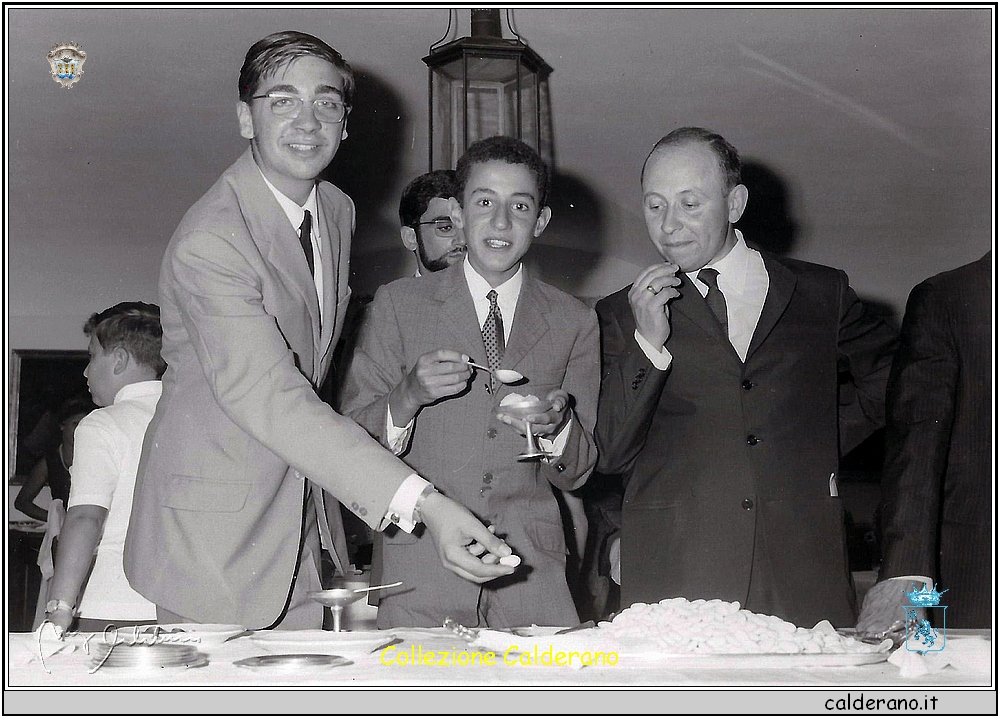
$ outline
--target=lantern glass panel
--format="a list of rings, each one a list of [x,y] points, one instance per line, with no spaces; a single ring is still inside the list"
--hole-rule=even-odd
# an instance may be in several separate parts
[[[521,97],[521,105],[520,110],[521,124],[519,138],[540,153],[538,109],[538,81],[536,75],[522,68]]]
[[[456,148],[461,147],[462,119],[464,108],[461,95],[462,82],[461,77],[463,62],[459,59],[433,69],[431,77],[432,137],[432,169],[452,169],[457,159]],[[458,89],[457,95],[455,89],[456,85]]]
[[[432,128],[431,169],[453,168],[468,146],[479,139],[495,135],[506,135],[520,138],[533,147],[546,159],[551,158],[551,145],[549,108],[539,94],[545,94],[547,102],[547,81],[540,81],[536,72],[525,63],[523,54],[463,47],[462,52],[449,61],[431,65]]]

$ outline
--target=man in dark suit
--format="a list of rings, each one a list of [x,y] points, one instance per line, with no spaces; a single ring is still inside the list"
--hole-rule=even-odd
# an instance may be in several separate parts
[[[328,491],[375,530],[394,523],[409,531],[421,519],[435,540],[442,563],[465,579],[478,583],[513,572],[497,562],[511,551],[460,505],[441,495],[352,421],[336,413],[315,393],[328,370],[350,296],[348,259],[355,222],[353,201],[335,186],[317,180],[347,136],[346,124],[354,87],[353,71],[336,50],[309,34],[282,31],[252,45],[240,73],[238,115],[240,134],[250,142],[246,152],[187,213],[167,246],[159,282],[165,373],[162,397],[144,439],[124,557],[125,572],[133,588],[156,604],[160,622],[233,623],[252,628],[320,628],[323,608],[308,595],[319,588],[319,537],[327,517],[320,490]],[[467,547],[486,548],[489,561],[473,556]]]
[[[596,438],[601,472],[626,474],[620,545],[621,604],[673,597],[736,600],[745,608],[809,626],[824,618],[845,627],[856,623],[855,597],[847,560],[844,513],[837,491],[838,459],[883,422],[885,385],[895,344],[894,331],[866,311],[840,270],[770,255],[750,249],[734,226],[749,200],[736,150],[721,136],[700,128],[679,128],[659,141],[647,158],[642,174],[644,216],[651,241],[665,261],[643,269],[634,284],[599,302],[604,361]]]
[[[917,285],[910,294],[902,327],[901,342],[888,384],[886,446],[881,505],[882,555],[878,583],[867,593],[857,627],[863,631],[881,631],[905,616],[901,606],[910,602],[902,592],[925,583],[948,592],[940,603],[947,606],[947,627],[985,628],[991,626],[994,564],[991,558],[992,517],[991,430],[992,252],[974,262],[935,276]]]
[[[444,492],[484,518],[523,557],[525,566],[511,577],[479,588],[442,572],[434,547],[423,537],[400,533],[381,537],[382,582],[404,581],[406,587],[379,599],[378,627],[435,626],[449,616],[463,624],[496,627],[575,624],[579,621],[566,581],[566,544],[553,486],[572,490],[583,484],[597,460],[593,437],[600,363],[597,317],[582,302],[532,277],[520,260],[549,221],[547,166],[533,149],[517,139],[498,135],[472,144],[457,164],[459,200],[450,199],[452,219],[465,233],[468,248],[465,260],[426,277],[400,279],[379,289],[371,306],[357,351],[349,368],[344,410]],[[538,461],[518,461],[525,447],[524,424],[506,414],[503,400],[514,393],[547,400],[532,419],[532,430],[555,454]],[[513,388],[494,382],[481,370],[472,382],[468,359],[520,372],[525,379]]]

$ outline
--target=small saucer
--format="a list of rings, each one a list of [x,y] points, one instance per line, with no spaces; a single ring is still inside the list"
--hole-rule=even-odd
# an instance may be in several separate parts
[[[232,664],[241,668],[257,669],[271,669],[295,671],[337,667],[354,664],[353,662],[341,656],[322,654],[276,654],[274,655],[260,655],[236,661]]]

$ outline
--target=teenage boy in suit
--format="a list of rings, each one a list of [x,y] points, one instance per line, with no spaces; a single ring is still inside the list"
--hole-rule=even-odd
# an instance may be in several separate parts
[[[512,576],[481,587],[458,581],[439,569],[428,537],[399,533],[382,536],[382,582],[404,580],[404,587],[380,598],[378,626],[437,626],[448,616],[468,626],[573,625],[578,617],[565,578],[566,549],[561,519],[552,486],[569,490],[582,486],[596,462],[593,428],[599,379],[599,344],[596,315],[581,302],[529,275],[520,260],[550,221],[548,168],[533,149],[513,138],[497,136],[473,143],[457,164],[460,197],[451,201],[452,218],[466,235],[467,259],[426,277],[399,279],[376,292],[348,376],[344,410],[447,495],[467,506],[509,542],[526,564]],[[516,460],[525,446],[524,424],[505,414],[502,399],[514,392],[546,399],[550,408],[528,419],[552,456],[536,463]],[[465,363],[470,359],[523,373],[526,382],[516,387],[504,386]]]

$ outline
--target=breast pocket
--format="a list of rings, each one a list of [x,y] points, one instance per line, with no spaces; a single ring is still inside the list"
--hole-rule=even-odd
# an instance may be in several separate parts
[[[245,505],[252,484],[244,482],[229,482],[217,481],[194,476],[172,475],[168,480],[162,494],[162,505],[168,508],[199,512],[210,512],[231,513],[240,511]]]

